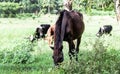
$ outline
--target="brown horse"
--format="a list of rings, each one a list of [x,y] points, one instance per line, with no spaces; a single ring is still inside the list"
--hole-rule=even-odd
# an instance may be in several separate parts
[[[56,22],[54,37],[54,43],[53,52],[53,56],[54,64],[57,65],[62,62],[63,62],[64,59],[62,50],[63,48],[63,44],[62,46],[63,41],[67,41],[69,45],[69,55],[71,60],[73,56],[74,58],[75,56],[76,62],[78,59],[77,55],[79,51],[79,47],[81,40],[82,35],[84,31],[84,27],[83,16],[81,13],[74,11],[70,11],[62,10],[64,11],[60,12],[60,16],[59,16],[57,21]],[[77,39],[77,45],[75,49],[75,45],[73,41],[74,40]]]

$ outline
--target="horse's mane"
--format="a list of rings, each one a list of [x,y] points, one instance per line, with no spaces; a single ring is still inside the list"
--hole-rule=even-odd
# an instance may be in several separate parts
[[[54,41],[56,41],[54,42],[55,43],[55,46],[59,47],[61,44],[58,43],[61,43],[60,41],[61,41],[61,25],[62,25],[62,20],[63,20],[64,13],[66,10],[64,10],[60,12],[60,14],[56,22],[56,24],[55,25],[57,26],[55,27],[55,37],[54,37]],[[57,48],[55,47],[55,48]],[[57,44],[58,44],[58,45]]]

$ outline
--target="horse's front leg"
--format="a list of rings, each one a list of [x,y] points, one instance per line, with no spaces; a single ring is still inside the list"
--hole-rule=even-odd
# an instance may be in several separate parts
[[[68,53],[69,55],[71,61],[73,59],[71,58],[75,56],[75,43],[74,45],[73,40],[69,40],[68,42],[69,46],[69,51]]]
[[[78,61],[78,56],[79,50],[79,46],[81,42],[81,38],[80,36],[77,40],[76,51],[76,61]]]

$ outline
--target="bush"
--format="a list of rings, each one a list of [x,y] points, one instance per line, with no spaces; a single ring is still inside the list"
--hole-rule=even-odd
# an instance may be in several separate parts
[[[15,17],[16,15],[16,14],[20,13],[20,11],[22,8],[23,7],[19,5],[21,4],[16,3],[6,2],[0,2],[0,15],[1,13],[0,17]]]
[[[20,64],[24,64],[31,63],[35,61],[35,59],[34,55],[31,54],[31,53],[33,50],[33,46],[30,42],[26,41],[25,41],[21,42],[21,43],[16,45],[12,50],[12,51],[7,50],[3,51],[0,52],[0,63],[7,63]]]
[[[104,40],[99,39],[101,40],[97,39],[95,42],[94,44],[93,42],[93,46],[92,50],[88,51],[84,50],[80,51],[79,56],[79,61],[77,62],[73,60],[73,61],[62,63],[62,64],[59,68],[55,68],[49,72],[53,73],[54,71],[54,73],[58,72],[56,73],[75,74],[119,74],[120,72],[120,65],[119,67],[120,61],[120,52],[119,50],[111,49],[108,50],[107,47],[108,49],[108,45],[105,45],[103,41]]]

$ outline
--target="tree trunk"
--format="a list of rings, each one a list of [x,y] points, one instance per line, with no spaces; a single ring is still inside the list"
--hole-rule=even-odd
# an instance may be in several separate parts
[[[72,1],[74,0],[63,0],[64,2],[64,9],[69,11],[72,10]]]
[[[115,6],[115,11],[118,24],[120,25],[120,0],[114,0]]]

